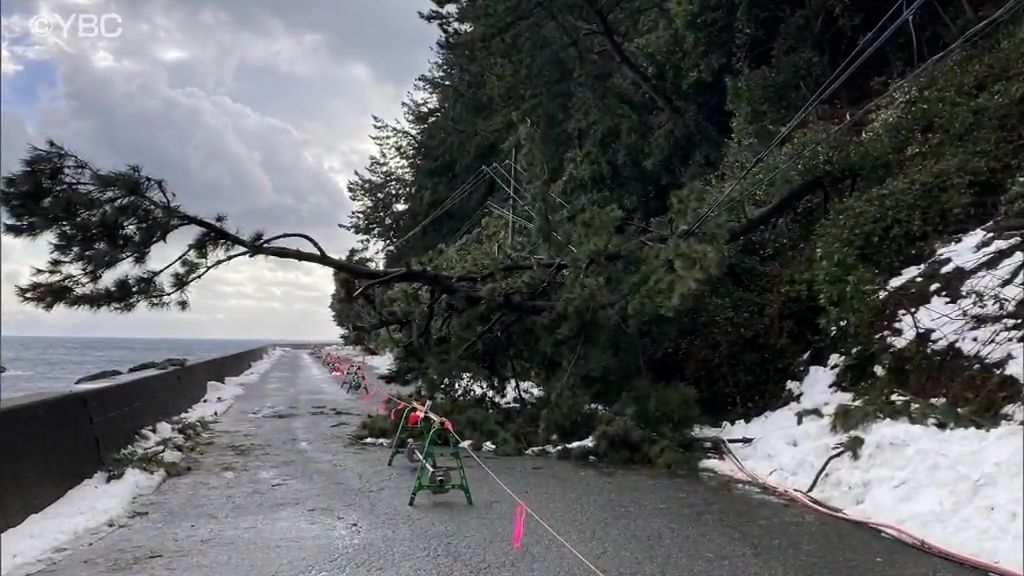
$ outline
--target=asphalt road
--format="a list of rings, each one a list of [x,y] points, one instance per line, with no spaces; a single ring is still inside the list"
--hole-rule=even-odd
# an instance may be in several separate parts
[[[523,548],[511,549],[514,502],[475,464],[468,462],[475,505],[467,506],[460,493],[420,495],[414,508],[406,505],[415,471],[402,457],[389,469],[384,448],[351,445],[346,438],[364,413],[373,409],[343,392],[305,351],[289,351],[247,391],[216,427],[213,444],[196,461],[194,471],[165,483],[155,494],[135,500],[133,518],[98,541],[72,549],[39,574],[78,576],[134,574],[158,576],[481,575],[582,575],[594,573],[531,518],[527,520]],[[542,517],[607,576],[679,575],[684,576],[952,576],[978,573],[918,551],[866,529],[790,506],[724,482],[562,462],[549,458],[488,458],[485,462]]]

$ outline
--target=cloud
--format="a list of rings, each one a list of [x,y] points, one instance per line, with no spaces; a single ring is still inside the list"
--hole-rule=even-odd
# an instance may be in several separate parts
[[[346,220],[350,207],[342,184],[372,151],[368,137],[372,115],[395,116],[415,76],[426,68],[434,32],[416,18],[417,3],[398,0],[367,2],[310,1],[301,6],[268,0],[79,2],[68,0],[57,2],[5,2],[2,9],[4,41],[2,148],[4,174],[13,169],[28,143],[52,137],[102,168],[138,163],[151,175],[164,178],[186,208],[206,216],[226,212],[236,226],[270,232],[301,231],[315,235],[330,252],[341,254],[356,241],[335,225]],[[254,260],[236,263],[196,287],[192,313],[147,312],[126,316],[67,311],[44,314],[13,301],[13,286],[46,256],[42,245],[3,239],[2,320],[4,333],[125,335],[322,338],[336,334],[327,307],[332,287],[330,273],[296,263]],[[31,34],[29,23],[35,14],[68,15],[117,13],[121,26],[117,38]]]
[[[6,45],[3,45],[0,49],[0,74],[6,75],[9,74],[13,74],[23,69],[23,66],[17,62],[13,54],[7,49]]]
[[[17,167],[18,159],[24,155],[28,143],[33,137],[21,116],[16,114],[0,111],[0,149],[0,174],[6,174]]]

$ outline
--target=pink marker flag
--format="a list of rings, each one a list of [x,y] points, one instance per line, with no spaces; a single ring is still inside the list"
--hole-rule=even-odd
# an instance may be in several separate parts
[[[521,547],[524,528],[524,524],[527,512],[525,505],[520,502],[517,507],[515,513],[512,543],[513,549],[518,549]]]

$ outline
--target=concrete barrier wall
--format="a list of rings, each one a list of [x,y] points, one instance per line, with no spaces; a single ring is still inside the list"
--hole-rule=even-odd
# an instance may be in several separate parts
[[[136,433],[143,428],[186,411],[206,394],[207,382],[241,374],[264,355],[268,348],[262,347],[230,355],[214,358],[176,369],[147,374],[103,386],[62,393],[46,393],[16,397],[0,406],[0,531],[6,530],[46,507],[99,469],[133,440]]]

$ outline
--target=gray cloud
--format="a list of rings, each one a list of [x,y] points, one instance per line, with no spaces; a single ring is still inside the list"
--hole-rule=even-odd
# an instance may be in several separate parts
[[[189,207],[208,215],[226,211],[241,225],[308,226],[320,231],[331,231],[334,224],[344,218],[349,206],[340,184],[322,164],[318,165],[307,153],[315,145],[287,123],[264,116],[243,104],[191,88],[173,89],[158,74],[114,66],[100,70],[84,62],[62,62],[60,72],[64,93],[59,99],[41,104],[39,132],[55,138],[102,166],[113,167],[129,162],[141,164],[148,173],[168,179],[170,186]]]
[[[23,156],[32,137],[25,122],[19,115],[0,110],[0,174],[6,174],[17,167],[19,158]]]
[[[56,71],[57,86],[33,103],[30,116],[22,108],[3,111],[3,172],[10,170],[28,142],[54,137],[98,165],[109,168],[138,162],[152,175],[165,178],[187,208],[203,214],[229,213],[236,225],[270,231],[302,230],[316,235],[332,252],[341,253],[355,242],[336,226],[351,210],[342,183],[369,155],[370,115],[396,116],[403,93],[426,67],[434,32],[414,14],[427,3],[398,0],[366,2],[317,0],[299,4],[266,0],[182,1],[103,1],[85,5],[66,0],[46,5],[61,15],[83,10],[119,13],[123,32],[119,38],[68,38],[59,43],[27,34],[27,20],[41,6],[33,2],[4,2],[5,83],[28,81],[35,61],[43,60]],[[41,245],[4,239],[2,324],[5,332],[24,333],[207,336],[323,337],[335,334],[327,307],[331,288],[330,272],[288,262],[247,261],[230,267],[196,289],[190,314],[146,313],[124,316],[67,311],[46,315],[13,302],[12,289],[46,253]]]

